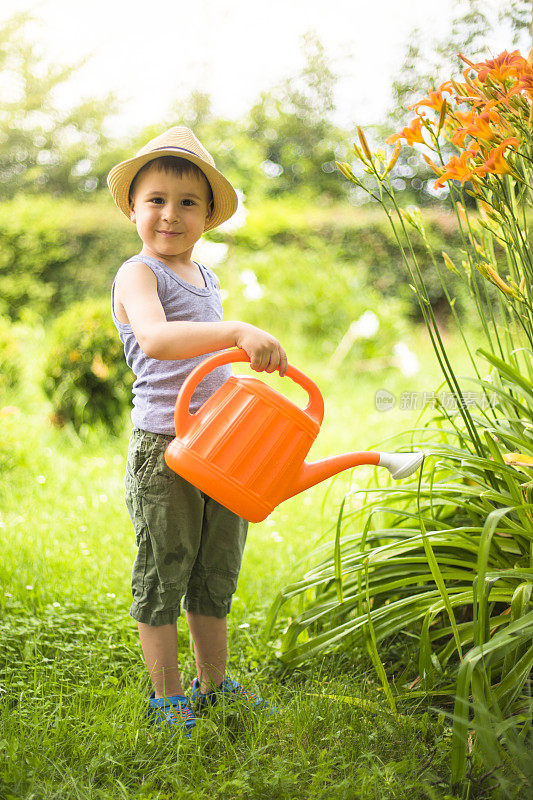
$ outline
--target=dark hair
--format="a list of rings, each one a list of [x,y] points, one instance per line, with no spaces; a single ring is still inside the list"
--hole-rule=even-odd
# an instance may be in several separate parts
[[[209,192],[208,203],[213,203],[213,197],[210,184],[205,174],[197,165],[186,159],[180,157],[167,155],[155,158],[145,164],[135,175],[129,187],[128,202],[131,203],[134,195],[135,184],[141,174],[151,168],[155,168],[157,171],[171,173],[181,177],[184,175],[192,175],[198,178],[202,177],[206,180]]]

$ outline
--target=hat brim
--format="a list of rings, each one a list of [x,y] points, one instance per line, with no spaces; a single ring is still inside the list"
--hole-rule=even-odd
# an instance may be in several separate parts
[[[139,170],[148,162],[167,155],[183,158],[194,164],[203,172],[211,187],[213,198],[213,211],[205,226],[206,231],[216,227],[231,217],[237,209],[238,201],[237,195],[232,185],[217,169],[195,154],[183,148],[166,146],[145,154],[139,155],[124,161],[112,168],[107,177],[107,183],[116,204],[126,217],[130,220],[129,192],[132,181]]]

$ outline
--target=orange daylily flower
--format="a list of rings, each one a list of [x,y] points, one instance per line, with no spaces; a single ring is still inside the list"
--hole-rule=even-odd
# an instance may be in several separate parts
[[[496,107],[500,104],[498,100],[492,100],[486,104],[482,113],[488,113],[490,121],[498,123],[500,120],[500,114]]]
[[[487,142],[493,141],[496,137],[497,133],[491,126],[491,115],[490,111],[485,111],[476,116],[473,122],[464,128],[458,130],[453,139],[454,144],[461,144],[464,139],[460,142],[456,141],[457,134],[462,133]]]
[[[465,128],[475,120],[475,112],[473,109],[467,112],[463,112],[457,109],[455,109],[449,113],[446,123],[446,129],[450,135],[453,131]]]
[[[524,70],[513,88],[509,91],[507,96],[510,97],[523,91],[525,91],[529,98],[533,100],[533,71],[528,63],[528,68]]]
[[[504,151],[511,146],[516,148],[520,145],[517,138],[513,137],[504,140],[495,148],[489,153],[488,157],[484,163],[474,169],[475,174],[482,177],[488,173],[497,174],[512,174],[512,170],[503,156]]]
[[[481,149],[481,145],[479,142],[475,141],[471,141],[469,144],[469,151],[474,155],[478,154]]]
[[[444,82],[438,87],[437,86],[437,91],[442,92],[448,91],[451,95],[453,92],[453,81],[449,80]]]
[[[451,89],[443,89],[441,90],[431,90],[427,96],[407,107],[410,109],[414,109],[418,115],[420,106],[431,108],[440,113],[443,103],[444,103],[443,92],[447,92],[451,94]]]
[[[462,146],[467,133],[467,127],[475,122],[476,116],[475,110],[473,109],[467,112],[462,112],[459,110],[455,110],[452,115],[448,117],[448,123],[446,126],[446,131],[448,135],[452,135],[452,140],[455,145]]]
[[[386,144],[394,144],[397,140],[402,138],[405,139],[408,145],[412,146],[414,142],[418,142],[426,145],[426,143],[422,135],[422,119],[420,115],[412,120],[409,126],[405,127],[400,133],[394,134],[386,139]]]
[[[470,150],[462,153],[460,157],[452,156],[450,160],[445,166],[445,171],[437,180],[434,185],[435,188],[442,188],[445,181],[452,179],[460,181],[462,185],[473,176],[473,169],[467,164],[467,160],[471,159],[474,154]]]
[[[462,147],[465,139],[467,135],[467,128],[460,128],[455,131],[452,136],[452,140],[453,144],[459,147]]]
[[[518,77],[527,66],[527,61],[521,55],[517,49],[511,53],[504,51],[494,59],[488,59],[483,62],[473,63],[460,52],[459,57],[473,69],[477,72],[480,81],[484,82],[490,77],[493,82],[504,83],[505,80],[512,77]]]
[[[466,136],[468,135],[477,139],[478,138],[486,142],[494,141],[496,137],[504,135],[501,126],[508,127],[502,119],[497,109],[499,104],[497,100],[492,100],[485,103],[482,111],[477,112],[474,108],[465,113],[457,110],[451,115],[453,120],[463,124],[458,125],[455,130],[453,125],[447,129],[448,134],[451,134],[451,141],[457,146],[462,147]],[[496,123],[500,124],[500,130],[495,130],[491,127],[491,123]],[[472,148],[472,143],[468,146]]]

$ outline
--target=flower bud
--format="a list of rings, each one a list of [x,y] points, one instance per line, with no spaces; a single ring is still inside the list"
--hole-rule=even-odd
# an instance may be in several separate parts
[[[421,213],[419,208],[415,206],[411,205],[406,209],[401,209],[400,212],[401,217],[404,219],[421,234],[421,236],[425,238],[425,231],[423,226]]]
[[[336,165],[339,170],[348,180],[353,180],[354,177],[353,172],[350,166],[347,162],[342,162],[335,161]]]
[[[383,176],[384,177],[392,170],[396,163],[398,159],[401,149],[401,143],[402,142],[398,141],[395,146],[392,154],[391,159]]]
[[[513,296],[516,299],[522,299],[522,293],[519,286],[515,281],[511,279],[509,275],[506,277],[508,278],[508,282],[513,291],[514,291]]]
[[[451,83],[455,91],[458,96],[462,96],[463,95],[465,91],[465,87],[454,80],[452,80]]]
[[[460,217],[464,223],[468,223],[468,219],[466,213],[466,212],[463,206],[460,202],[456,202],[456,207]]]
[[[357,131],[358,135],[363,151],[369,160],[372,161],[372,155],[367,141],[364,133],[361,127],[357,126]]]
[[[460,274],[457,268],[453,263],[450,257],[443,251],[442,250],[442,255],[445,263],[447,267],[451,272],[456,274],[460,277]]]
[[[439,135],[442,128],[444,124],[447,112],[447,102],[444,97],[440,112],[437,132],[437,136]]]
[[[517,291],[506,283],[501,277],[494,267],[490,264],[481,262],[482,263],[476,263],[476,267],[481,274],[495,285],[505,294],[517,298]]]
[[[442,174],[443,170],[438,167],[424,152],[422,155],[424,159],[430,168],[439,176]]]

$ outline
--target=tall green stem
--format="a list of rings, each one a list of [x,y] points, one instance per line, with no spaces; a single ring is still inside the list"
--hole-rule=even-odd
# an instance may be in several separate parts
[[[416,267],[420,284],[424,290],[423,303],[420,304],[433,347],[445,378],[453,394],[459,398],[459,410],[471,437],[473,443],[479,456],[484,456],[484,448],[478,435],[472,418],[464,406],[463,395],[446,353],[434,315],[425,285],[411,241],[404,224],[401,213],[393,193],[389,195],[394,206],[408,244],[412,259]],[[393,222],[390,213],[387,213],[391,225],[410,275],[416,286],[416,280]],[[432,321],[430,326],[428,317]]]

